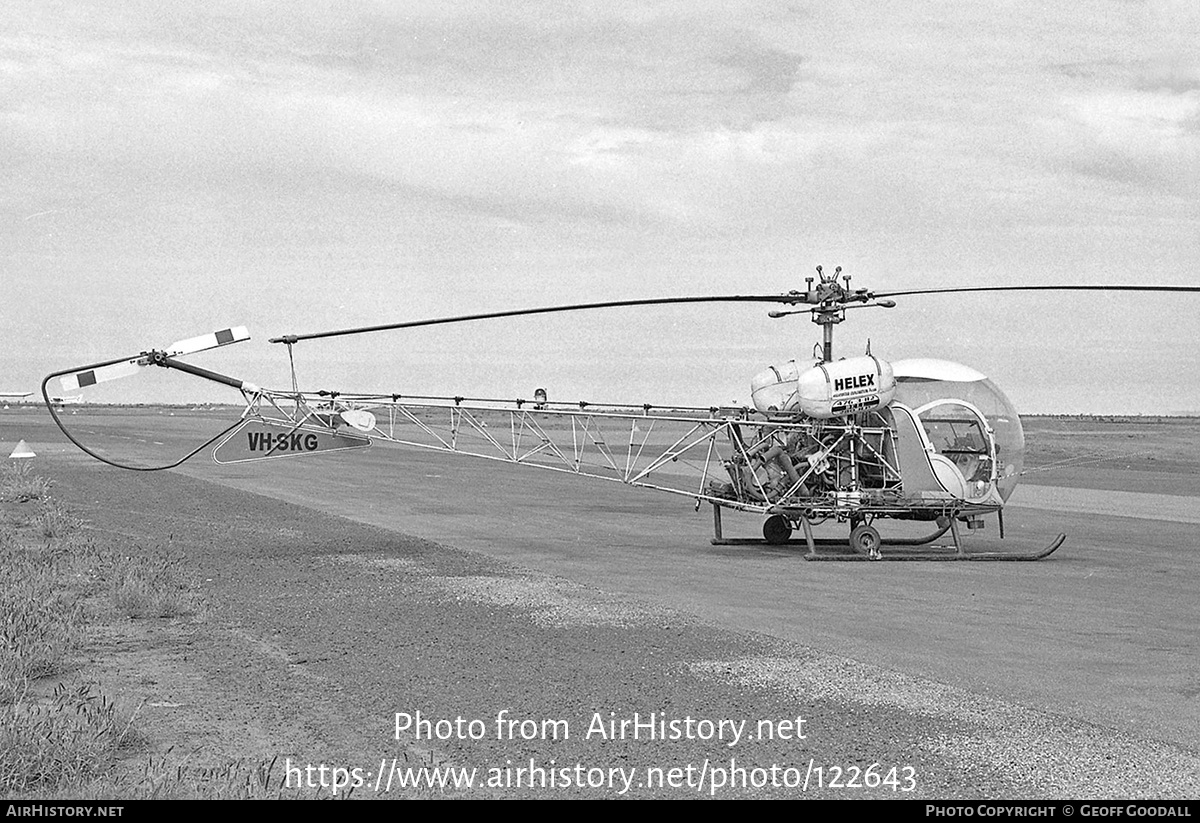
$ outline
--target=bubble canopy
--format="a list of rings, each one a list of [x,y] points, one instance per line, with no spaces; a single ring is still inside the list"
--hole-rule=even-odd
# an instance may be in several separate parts
[[[993,431],[997,450],[998,475],[997,487],[1004,501],[1009,498],[1016,486],[1023,467],[1025,442],[1020,418],[1014,406],[998,387],[983,374],[967,366],[949,361],[930,359],[895,360],[892,364],[897,385],[896,401],[915,409],[937,400],[950,399],[965,401],[979,409],[984,415]]]

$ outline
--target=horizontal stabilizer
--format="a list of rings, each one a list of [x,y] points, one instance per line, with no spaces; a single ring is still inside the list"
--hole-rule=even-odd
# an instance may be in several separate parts
[[[60,378],[60,383],[64,392],[73,392],[96,384],[137,374],[142,367],[136,358],[126,361],[68,374]]]
[[[250,335],[246,326],[240,326],[220,330],[210,333],[172,343],[165,351],[168,356],[181,356],[250,339]]]

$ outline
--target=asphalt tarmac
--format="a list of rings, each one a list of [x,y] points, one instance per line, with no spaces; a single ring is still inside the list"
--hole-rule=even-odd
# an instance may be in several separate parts
[[[1006,517],[1006,539],[999,541],[994,522],[967,541],[968,549],[1033,550],[1064,531],[1068,540],[1052,558],[1036,563],[806,563],[800,549],[764,546],[712,546],[710,510],[673,496],[465,457],[379,445],[363,451],[222,467],[197,460],[182,470],[193,476],[483,554],[641,601],[683,611],[721,628],[761,633],[965,690],[1200,750],[1200,563],[1194,529],[1200,498],[1037,487],[1022,487]],[[726,535],[757,536],[758,518],[725,516]]]

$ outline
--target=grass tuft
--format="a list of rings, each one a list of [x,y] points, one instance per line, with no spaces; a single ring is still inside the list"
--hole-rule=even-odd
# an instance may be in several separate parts
[[[52,481],[33,473],[30,463],[15,461],[0,465],[0,502],[24,502],[48,499]]]
[[[108,576],[112,583],[112,602],[121,614],[134,619],[177,617],[192,612],[191,596],[179,570],[182,560],[180,556],[160,547],[154,551],[116,559]]]
[[[0,711],[0,794],[45,790],[67,785],[78,785],[94,780],[117,753],[142,742],[131,730],[131,722],[121,718],[110,700],[98,693],[91,684],[73,687],[60,684],[48,699],[38,700],[23,695]]]
[[[47,539],[63,538],[78,530],[82,525],[83,521],[73,516],[67,508],[56,500],[48,499],[42,501],[39,513],[32,518],[31,525],[41,536]]]
[[[75,594],[63,585],[58,569],[20,551],[4,551],[0,568],[0,705],[12,701],[27,687],[29,681],[62,672],[66,667],[70,656],[83,639],[85,616]]]

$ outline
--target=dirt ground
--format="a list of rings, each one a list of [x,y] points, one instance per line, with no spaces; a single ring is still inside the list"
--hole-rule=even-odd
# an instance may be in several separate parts
[[[1054,485],[1081,488],[1155,493],[1191,497],[1200,496],[1200,418],[1124,418],[1034,417],[1023,419],[1028,457],[1023,482],[1028,485]]]
[[[813,564],[786,548],[709,546],[710,518],[669,497],[400,448],[222,468],[199,459],[177,471],[147,474],[109,469],[77,453],[39,411],[0,412],[0,445],[24,438],[38,453],[35,465],[98,538],[135,553],[168,550],[183,556],[195,607],[187,616],[159,620],[101,620],[76,677],[95,680],[133,715],[148,744],[126,766],[137,773],[147,754],[196,769],[275,761],[277,774],[327,797],[334,766],[362,782],[352,796],[589,797],[1200,797],[1200,655],[1196,541],[1184,514],[1153,515],[1146,506],[1161,497],[1200,498],[1200,422],[1027,421],[1029,481],[1008,513],[1006,544],[1034,546],[1065,530],[1069,542],[1052,558],[1037,564]],[[418,767],[476,769],[473,788],[400,788]],[[1043,507],[1037,486],[1087,492],[1094,510],[1063,513]],[[751,535],[757,523],[730,523]],[[431,727],[407,724],[419,712]]]

